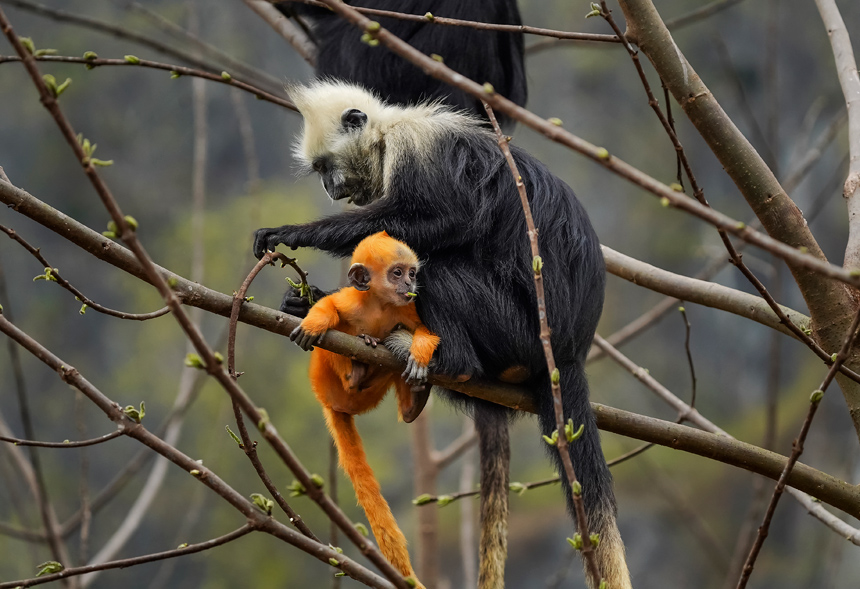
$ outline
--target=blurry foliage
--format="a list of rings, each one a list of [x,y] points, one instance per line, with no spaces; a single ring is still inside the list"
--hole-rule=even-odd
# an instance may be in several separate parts
[[[76,128],[99,145],[99,156],[117,163],[102,172],[125,210],[140,222],[140,235],[157,262],[187,276],[190,272],[191,83],[152,70],[43,64],[43,71],[75,80],[61,101]],[[210,158],[207,173],[205,285],[229,294],[252,268],[251,235],[254,228],[308,220],[340,209],[326,200],[315,178],[294,179],[290,162],[291,143],[300,123],[296,114],[243,95],[252,119],[264,185],[251,195],[230,88],[207,85]],[[123,405],[147,401],[147,426],[159,424],[174,403],[186,343],[170,316],[140,324],[78,311],[80,304],[54,284],[30,281],[43,269],[10,241],[0,237],[0,258],[12,299],[2,302],[18,323]],[[637,587],[723,587],[706,551],[652,478],[659,475],[693,506],[730,554],[752,494],[752,474],[687,454],[655,447],[646,456],[614,468],[621,525]],[[749,119],[713,44],[716,33],[724,37],[760,125],[773,107],[779,110],[778,154],[783,171],[804,140],[796,132],[813,102],[823,105],[816,133],[843,104],[825,31],[811,1],[780,1],[779,105],[766,103],[763,52],[768,3],[750,1],[676,33],[676,41],[736,123],[749,135]],[[530,108],[543,116],[559,116],[567,128],[664,181],[675,179],[675,154],[647,103],[629,58],[617,47],[573,45],[529,56]],[[694,275],[721,248],[714,230],[682,214],[662,208],[653,198],[576,155],[520,127],[514,140],[536,154],[576,189],[605,244],[672,271]],[[0,65],[0,163],[15,183],[96,230],[103,231],[108,218],[40,104],[20,65]],[[698,408],[740,440],[761,443],[769,330],[720,312],[688,305],[699,381]],[[310,470],[328,477],[329,438],[306,378],[307,357],[283,338],[239,325],[237,363],[243,385],[267,413]],[[326,587],[333,569],[263,534],[178,561],[166,587]],[[856,551],[785,500],[756,571],[756,587],[852,587],[860,573]],[[242,524],[240,516],[186,474],[172,467],[151,512],[121,556],[138,555],[216,536]],[[509,586],[537,588],[569,562],[569,527],[559,489],[555,485],[512,497]],[[137,313],[162,306],[153,288],[99,262],[12,211],[0,210],[0,223],[14,227],[85,293],[104,304]],[[286,44],[240,2],[216,2],[201,13],[202,38],[284,80],[308,78],[310,70]],[[208,381],[186,420],[179,448],[204,462],[244,494],[263,491],[244,456],[223,430],[233,417],[225,394]],[[391,401],[358,421],[371,462],[406,536],[415,538],[409,426],[396,422]],[[69,56],[93,50],[103,57],[136,56],[170,62],[152,51],[90,31],[56,23],[4,6],[18,33]],[[839,394],[827,394],[803,460],[849,481],[856,481],[857,443]],[[623,351],[682,398],[690,398],[681,319],[673,312]],[[48,369],[24,355],[37,435],[46,440],[79,439],[73,415],[74,395]],[[784,339],[777,451],[785,453],[823,368],[802,346]],[[745,203],[696,133],[673,104],[681,138],[713,206],[740,219],[751,216]],[[605,360],[588,367],[594,400],[672,420],[675,415],[627,374]],[[52,498],[62,521],[78,508],[80,450],[41,452]],[[520,0],[525,23],[552,28],[606,33],[601,19],[583,20],[587,2]],[[652,306],[661,296],[611,277],[600,332],[607,335]],[[532,419],[525,416],[512,430],[512,480],[526,482],[551,474]],[[134,441],[121,439],[88,450],[90,489],[99,490],[139,449]],[[146,19],[111,1],[54,0],[50,6],[97,17],[158,36]],[[0,580],[31,576],[48,551],[0,536]],[[847,224],[837,189],[813,228],[827,254],[839,261]],[[110,536],[141,487],[149,466],[94,520],[90,554]],[[846,149],[841,135],[793,197],[803,209],[827,183]],[[452,503],[441,513],[444,573],[459,587],[458,506]],[[314,251],[293,252],[316,285],[329,290],[340,284],[342,264]],[[147,588],[163,564],[104,573],[94,587]],[[287,270],[270,268],[251,287],[256,303],[278,306]],[[0,353],[0,412],[20,432],[8,353]],[[1,484],[0,521],[25,526],[38,525],[35,507],[19,522],[11,505],[22,498],[19,484]],[[460,417],[438,401],[432,408],[437,447],[460,435]],[[306,497],[291,502],[319,535],[328,535],[328,523]],[[263,443],[259,453],[281,490],[294,478]],[[101,435],[111,428],[100,412],[83,403],[87,436]],[[860,2],[840,2],[848,28],[860,45]],[[145,5],[184,25],[185,4],[160,0]],[[364,521],[348,482],[341,476],[338,493],[349,516]],[[602,438],[609,459],[639,443],[608,434]],[[667,0],[658,4],[665,18],[682,14],[701,3]],[[225,318],[206,316],[202,328],[212,343],[226,327]],[[459,475],[455,467],[440,476],[439,492],[456,491]],[[715,280],[748,291],[750,287],[730,267]],[[768,260],[751,250],[746,256],[769,285]],[[199,507],[203,514],[179,540],[175,537],[187,514]],[[803,310],[801,297],[789,290],[782,302]],[[575,566],[566,587],[582,587],[582,576]],[[0,452],[0,478],[13,472]],[[347,554],[364,560],[342,541]]]

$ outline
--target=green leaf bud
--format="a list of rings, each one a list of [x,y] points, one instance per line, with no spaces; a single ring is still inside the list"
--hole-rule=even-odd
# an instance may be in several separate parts
[[[560,372],[558,368],[554,368],[551,374],[551,380],[552,384],[559,384],[560,380]]]
[[[535,274],[540,274],[542,270],[543,266],[543,262],[541,256],[534,256],[532,262],[533,270]]]
[[[608,150],[605,148],[598,148],[596,155],[599,159],[603,160],[607,160],[610,158],[610,154]]]
[[[229,425],[226,425],[225,428],[228,433],[232,439],[236,442],[239,447],[242,448],[243,444],[241,440],[231,429]]]
[[[202,360],[198,354],[194,353],[189,353],[186,357],[184,363],[186,367],[201,369],[206,368]]]
[[[824,391],[819,389],[819,390],[814,391],[810,396],[810,403],[815,404],[819,403],[823,397],[824,395]]]
[[[369,33],[375,33],[379,31],[380,31],[381,27],[380,23],[376,21],[371,21],[365,28],[365,30]]]
[[[98,56],[95,52],[91,51],[86,51],[83,55],[84,59],[89,61],[94,60],[98,58]]]
[[[320,489],[324,487],[324,481],[323,477],[318,474],[314,473],[315,474],[311,474],[310,479],[314,486]]]
[[[133,232],[137,230],[139,225],[136,219],[130,215],[127,215],[123,217],[125,221]]]
[[[422,494],[412,500],[412,503],[417,506],[424,505],[433,502],[433,497],[428,494]]]
[[[220,75],[223,80],[228,82],[232,81],[232,77],[228,72],[224,71],[222,71]]]
[[[127,63],[134,65],[139,65],[141,60],[137,57],[133,55],[126,55],[125,54],[124,59]]]
[[[353,525],[359,533],[363,536],[368,537],[369,535],[369,531],[367,527],[362,523],[361,522],[357,522]]]
[[[36,49],[32,38],[28,37],[18,37],[20,43],[31,55],[35,53]]]
[[[553,117],[548,119],[548,121],[552,124],[560,127],[563,126],[563,121],[559,118],[555,117]]]
[[[488,82],[487,82],[483,84],[483,89],[484,93],[489,94],[491,95],[495,93],[495,90],[492,84]]]

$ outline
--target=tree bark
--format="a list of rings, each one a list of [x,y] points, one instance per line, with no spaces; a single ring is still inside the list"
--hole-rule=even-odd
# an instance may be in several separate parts
[[[618,0],[627,22],[627,36],[648,58],[685,113],[715,154],[770,236],[796,248],[802,249],[822,260],[826,259],[810,230],[800,210],[786,193],[764,161],[723,110],[713,95],[683,55],[663,22],[651,0]],[[839,349],[857,305],[856,293],[848,286],[796,265],[788,265],[810,311],[813,335],[824,350],[834,352]],[[855,429],[860,438],[860,385],[842,377],[838,377]],[[854,350],[846,364],[854,369],[860,364],[860,352]]]

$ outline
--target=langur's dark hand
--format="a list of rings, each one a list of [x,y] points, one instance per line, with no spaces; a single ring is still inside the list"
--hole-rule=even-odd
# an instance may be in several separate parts
[[[290,243],[286,240],[286,236],[281,230],[281,228],[264,228],[256,231],[254,235],[253,253],[257,259],[261,259],[267,251],[275,251],[277,245],[282,244],[288,245],[292,249],[296,249],[296,246]]]
[[[307,314],[311,306],[307,298],[302,296],[298,288],[290,286],[285,293],[279,309],[280,311],[297,317],[304,318]],[[311,285],[310,288],[315,303],[329,294],[316,287]]]
[[[313,345],[319,341],[324,334],[325,333],[312,334],[303,329],[300,325],[293,330],[290,335],[290,339],[305,351],[309,351],[313,349]]]

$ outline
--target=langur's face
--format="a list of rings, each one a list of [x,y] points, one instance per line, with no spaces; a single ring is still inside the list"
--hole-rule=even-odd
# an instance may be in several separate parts
[[[382,157],[385,143],[375,137],[367,114],[356,108],[347,108],[341,114],[338,120],[326,134],[325,141],[315,153],[306,154],[312,170],[319,174],[323,187],[330,198],[336,201],[346,199],[347,202],[361,206],[368,204],[383,195],[382,177]]]

